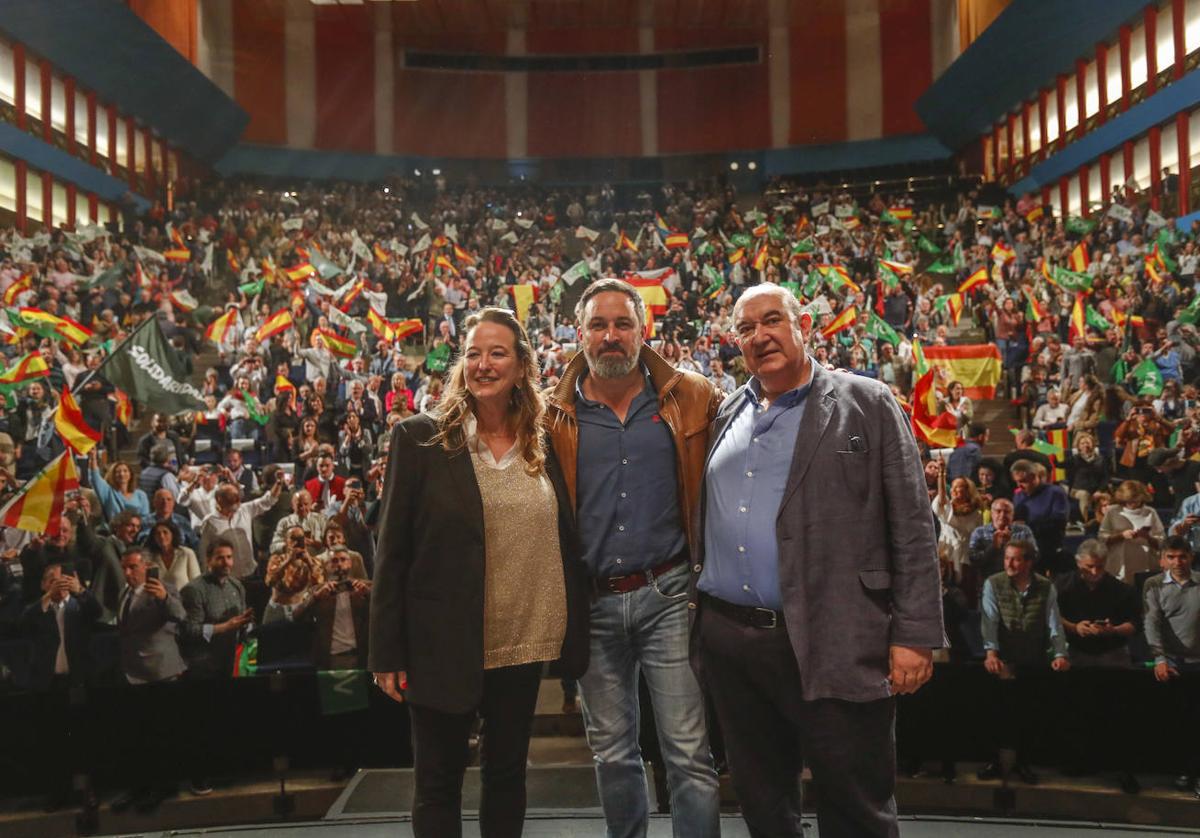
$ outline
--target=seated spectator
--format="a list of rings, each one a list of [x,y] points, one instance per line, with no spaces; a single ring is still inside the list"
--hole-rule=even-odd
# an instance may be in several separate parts
[[[290,620],[296,607],[310,594],[311,590],[321,585],[325,580],[323,567],[308,550],[309,540],[302,526],[292,525],[286,529],[282,547],[272,553],[267,565],[265,581],[271,590],[271,596],[263,618],[264,624],[280,620]]]
[[[186,668],[179,651],[176,628],[186,617],[178,590],[158,578],[157,567],[146,562],[143,548],[133,547],[122,556],[121,565],[125,581],[118,612],[118,629],[120,637],[122,673],[130,684],[152,683],[177,678]]]
[[[145,540],[146,550],[145,563],[149,566],[158,568],[160,579],[172,589],[178,591],[202,573],[196,555],[191,548],[181,543],[181,536],[177,526],[171,519],[153,522]]]
[[[1104,416],[1104,389],[1099,380],[1093,375],[1086,375],[1074,393],[1070,394],[1068,401],[1070,408],[1067,422],[1068,428],[1074,432],[1094,432]]]
[[[1018,487],[1013,499],[1014,514],[1018,520],[1023,520],[1032,532],[1036,542],[1040,569],[1057,572],[1065,568],[1060,553],[1069,511],[1069,502],[1065,490],[1060,486],[1047,482],[1047,472],[1040,463],[1019,460],[1010,470],[1013,481]]]
[[[986,653],[985,668],[989,673],[998,677],[1009,694],[1001,704],[1005,716],[1000,727],[998,747],[1011,746],[1018,752],[1015,770],[1026,784],[1037,785],[1038,777],[1022,758],[1031,743],[1027,739],[1027,717],[1035,711],[1037,673],[1048,665],[1054,672],[1066,672],[1070,667],[1066,638],[1059,614],[1055,586],[1046,578],[1034,573],[1033,544],[1026,541],[1010,541],[1004,550],[1004,570],[985,579],[981,603],[981,626]],[[979,771],[979,779],[993,779],[1002,777],[998,759]]]
[[[1113,497],[1114,504],[1109,508],[1101,524],[1100,533],[1108,548],[1108,565],[1115,578],[1134,586],[1137,574],[1154,570],[1158,565],[1158,552],[1166,532],[1155,510],[1148,505],[1150,495],[1144,484],[1133,480],[1126,480],[1120,484]]]
[[[235,555],[234,545],[224,538],[216,537],[207,542],[207,571],[182,589],[180,596],[187,617],[180,627],[180,645],[186,661],[190,677],[225,678],[231,676],[236,648],[241,630],[253,622],[253,610],[246,607],[245,592],[242,584],[233,574]]]
[[[150,514],[149,499],[145,492],[134,484],[132,468],[126,463],[119,461],[111,463],[103,477],[97,467],[97,454],[94,448],[89,454],[90,474],[90,483],[100,499],[105,517],[110,520],[125,510],[131,510],[143,518],[148,518]]]
[[[965,434],[973,416],[973,401],[965,393],[965,389],[960,381],[951,381],[947,386],[944,396],[939,397],[939,413],[943,412],[948,413],[956,419],[956,426],[961,434]]]
[[[1161,481],[1165,481],[1170,491],[1172,516],[1176,515],[1186,498],[1197,492],[1197,482],[1200,478],[1200,462],[1184,459],[1179,449],[1173,448],[1153,449],[1147,457],[1147,464],[1154,469]],[[1164,509],[1167,505],[1165,496],[1157,506]]]
[[[976,572],[978,578],[985,579],[1002,570],[1004,551],[1010,541],[1016,540],[1033,544],[1033,555],[1036,562],[1036,545],[1032,531],[1025,524],[1014,521],[1014,509],[1012,501],[1002,498],[998,498],[992,501],[990,509],[991,522],[981,526],[972,533],[969,544],[970,561]]]
[[[1180,750],[1188,762],[1184,774],[1176,779],[1176,789],[1190,790],[1200,799],[1200,736],[1191,718],[1195,708],[1189,704],[1187,694],[1178,681],[1181,673],[1200,673],[1200,577],[1192,571],[1193,555],[1189,542],[1178,536],[1170,536],[1163,545],[1163,572],[1148,579],[1143,592],[1145,636],[1154,660],[1154,678],[1169,688],[1162,710],[1166,717],[1189,720],[1179,726]]]
[[[102,609],[99,603],[82,584],[78,576],[68,568],[65,574],[63,564],[52,563],[45,566],[40,577],[41,598],[32,602],[25,608],[21,621],[22,634],[31,644],[29,686],[31,690],[40,691],[84,685],[90,676],[90,645],[93,624],[101,617]]]
[[[1088,538],[1098,538],[1103,520],[1113,502],[1112,495],[1108,492],[1102,491],[1093,493],[1091,500],[1091,517],[1084,524],[1084,535]]]
[[[366,669],[371,582],[352,576],[350,553],[343,545],[331,549],[325,565],[326,579],[311,589],[311,595],[293,611],[293,620],[311,619],[315,626],[313,642],[313,660],[318,670]]]
[[[271,540],[269,549],[272,554],[282,552],[287,544],[287,533],[294,527],[299,527],[305,535],[307,547],[314,552],[321,551],[327,519],[324,515],[313,511],[312,495],[306,490],[300,490],[292,494],[292,513],[281,518],[278,522]]]
[[[1076,551],[1076,571],[1064,577],[1058,585],[1058,603],[1073,666],[1088,667],[1128,668],[1130,664],[1129,639],[1140,626],[1140,611],[1136,592],[1106,571],[1107,550],[1102,541],[1090,539],[1083,542]]]
[[[1117,427],[1114,433],[1114,441],[1120,451],[1118,476],[1150,484],[1154,476],[1147,458],[1151,451],[1165,446],[1173,428],[1154,413],[1153,408],[1143,400],[1133,408],[1128,418]]]
[[[167,489],[173,497],[178,497],[180,490],[180,486],[170,462],[174,456],[174,450],[168,443],[160,443],[151,448],[150,455],[150,464],[142,469],[139,479],[139,487],[148,499],[153,496],[159,489]]]
[[[1056,388],[1050,388],[1047,393],[1047,401],[1036,409],[1032,423],[1034,428],[1038,430],[1047,430],[1066,427],[1069,406],[1061,400],[1060,391]]]
[[[1096,492],[1108,487],[1110,473],[1107,460],[1099,453],[1095,437],[1089,432],[1080,432],[1075,437],[1075,449],[1067,460],[1066,469],[1070,496],[1076,500],[1079,510],[1080,520],[1086,521],[1090,518],[1091,497]]]

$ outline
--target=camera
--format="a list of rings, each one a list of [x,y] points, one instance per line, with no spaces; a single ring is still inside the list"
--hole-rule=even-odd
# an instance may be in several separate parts
[[[146,572],[146,576],[147,580],[152,579],[157,581],[160,577],[160,569],[156,566],[152,566],[147,568]]]

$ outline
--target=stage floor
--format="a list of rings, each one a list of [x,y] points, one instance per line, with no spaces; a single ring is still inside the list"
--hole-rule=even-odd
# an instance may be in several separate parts
[[[934,818],[901,818],[901,835],[905,838],[1033,838],[1132,838],[1149,835],[1200,835],[1198,830],[1014,820]],[[317,838],[408,838],[412,833],[406,818],[348,819],[271,826],[200,830],[178,830],[162,834],[163,838],[194,835],[209,838],[246,838],[251,831],[255,838],[290,838],[295,835]],[[529,812],[524,831],[526,838],[602,838],[605,833],[603,820],[596,812],[573,815],[557,811],[550,813]],[[748,838],[749,833],[739,817],[723,816],[721,823],[722,838]],[[651,820],[648,838],[668,838],[672,835],[670,817],[654,815]],[[464,820],[464,838],[474,838],[480,835],[477,823],[468,816]],[[805,838],[820,838],[815,821],[806,820]]]

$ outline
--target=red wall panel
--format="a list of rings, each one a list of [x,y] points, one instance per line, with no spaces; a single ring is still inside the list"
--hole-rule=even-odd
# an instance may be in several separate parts
[[[794,26],[790,29],[789,44],[791,90],[789,143],[794,145],[845,141],[847,130],[846,26],[842,9],[822,4],[807,12],[802,26]]]
[[[658,129],[659,149],[660,153],[710,152],[770,146],[770,116],[767,74],[764,64],[747,66],[688,70],[662,70],[657,75]]]
[[[638,49],[638,16],[636,0],[609,0],[605,2],[564,3],[559,0],[530,0],[526,26],[526,50],[530,53],[550,54],[605,53],[636,53]]]
[[[284,80],[284,16],[281,0],[265,0],[265,2],[233,4],[234,84],[236,102],[251,116],[243,140],[247,142],[270,144],[287,144],[286,106]]]
[[[567,156],[638,156],[641,152],[641,129],[638,74],[631,72],[609,72],[605,73],[530,73],[528,81],[528,134],[527,149],[530,156],[562,157]]]
[[[314,8],[315,17],[316,83],[316,144],[318,148],[368,152],[375,151],[374,120],[374,96],[375,90],[373,6],[318,6]]]
[[[883,135],[924,132],[924,126],[914,109],[914,103],[932,82],[932,42],[930,12],[930,0],[892,0],[879,5],[883,80]]]
[[[500,73],[459,73],[406,69],[397,71],[395,78],[395,114],[394,141],[397,152],[420,155],[454,157],[502,158],[506,156],[505,79]]]
[[[427,51],[454,52],[474,52],[486,54],[504,54],[507,43],[508,0],[428,0],[424,2],[389,3],[393,8],[393,36],[397,50],[405,48]]]

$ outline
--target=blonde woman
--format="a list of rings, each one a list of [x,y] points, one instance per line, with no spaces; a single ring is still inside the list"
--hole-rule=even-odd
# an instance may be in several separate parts
[[[487,307],[465,321],[463,348],[434,413],[417,415],[397,424],[392,431],[370,612],[369,667],[382,690],[396,701],[409,701],[415,760],[413,835],[424,838],[461,835],[461,785],[468,753],[467,742],[477,716],[484,719],[480,832],[490,836],[520,836],[525,812],[525,771],[532,718],[544,662],[560,659],[565,677],[579,677],[587,665],[589,596],[569,499],[561,471],[543,438],[544,401],[539,389],[536,358],[524,329],[508,310]]]
[[[1120,484],[1101,523],[1100,536],[1108,546],[1108,569],[1117,578],[1130,585],[1134,584],[1137,573],[1158,569],[1158,556],[1165,529],[1155,510],[1148,505],[1150,494],[1145,484],[1134,480],[1126,480]]]

